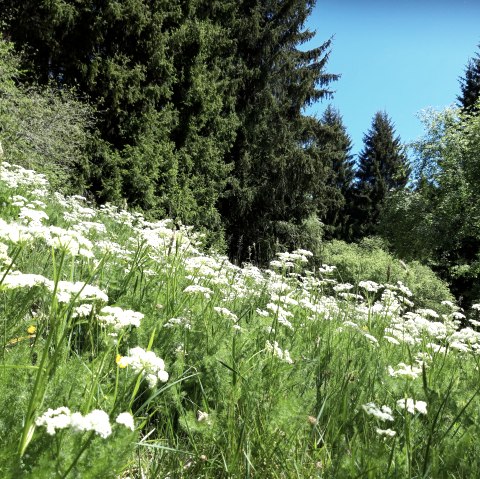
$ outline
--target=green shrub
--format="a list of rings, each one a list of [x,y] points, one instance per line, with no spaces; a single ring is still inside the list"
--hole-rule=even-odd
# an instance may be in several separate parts
[[[341,281],[355,284],[366,278],[379,283],[395,283],[400,280],[413,292],[415,299],[415,304],[420,307],[437,308],[442,300],[453,300],[453,297],[446,283],[437,277],[430,268],[416,261],[406,263],[396,258],[388,252],[380,238],[366,238],[359,244],[350,244],[337,240],[324,243],[321,252],[320,261],[324,263],[336,266]]]

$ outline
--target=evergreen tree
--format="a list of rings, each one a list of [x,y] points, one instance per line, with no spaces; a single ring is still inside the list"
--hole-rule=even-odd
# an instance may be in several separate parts
[[[318,136],[318,141],[321,146],[326,165],[332,170],[332,174],[327,183],[331,188],[330,195],[331,200],[328,210],[322,219],[326,226],[326,237],[346,240],[350,239],[350,231],[353,183],[355,176],[354,166],[355,162],[354,157],[351,153],[352,145],[351,139],[347,132],[339,111],[329,105],[321,118],[321,126]]]
[[[356,174],[354,231],[357,238],[365,236],[373,233],[386,197],[390,193],[405,187],[409,178],[410,168],[399,137],[395,135],[394,127],[391,120],[385,112],[377,112],[373,119],[371,128],[364,136],[364,148],[359,156],[358,170]]]
[[[314,5],[314,1],[296,0],[245,0],[238,3],[234,35],[237,40],[238,78],[239,89],[236,109],[240,125],[231,154],[234,164],[233,179],[221,205],[229,239],[231,257],[240,261],[250,258],[263,263],[273,256],[277,241],[288,248],[290,240],[290,231],[300,226],[303,220],[318,210],[325,201],[323,165],[320,158],[308,146],[308,140],[312,135],[313,120],[301,115],[304,107],[329,94],[325,88],[336,76],[325,73],[325,65],[328,58],[329,40],[313,50],[302,51],[298,48],[315,34],[302,28]]]
[[[20,48],[25,49],[29,62],[25,65],[31,76],[41,82],[55,81],[61,89],[65,85],[73,85],[97,107],[97,137],[91,148],[90,188],[101,201],[125,199],[132,205],[218,231],[222,229],[216,203],[224,187],[230,168],[226,155],[233,141],[238,123],[235,111],[235,88],[230,80],[235,67],[234,40],[229,33],[233,2],[134,0],[123,2],[116,0],[63,1],[59,2],[0,0],[0,10],[5,13],[5,32]]]
[[[457,97],[461,108],[466,112],[478,112],[476,105],[480,97],[480,53],[477,52],[476,57],[469,60],[465,72],[465,77],[460,79],[461,95]]]

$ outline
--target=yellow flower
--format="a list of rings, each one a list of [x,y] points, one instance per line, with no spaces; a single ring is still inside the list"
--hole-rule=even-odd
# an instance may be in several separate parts
[[[124,360],[127,359],[123,357],[119,354],[117,354],[116,357],[115,361],[119,368],[126,368],[127,366],[127,362]]]
[[[32,325],[27,328],[27,333],[31,335],[32,335],[36,333],[37,329],[34,325]]]

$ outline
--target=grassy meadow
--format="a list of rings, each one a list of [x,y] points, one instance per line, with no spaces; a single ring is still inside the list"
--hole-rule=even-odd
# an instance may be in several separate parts
[[[380,284],[367,277],[349,284],[334,265],[324,265],[305,250],[279,254],[268,270],[231,264],[225,256],[203,250],[201,234],[167,220],[150,223],[140,214],[108,205],[96,209],[80,196],[65,197],[50,190],[47,180],[35,172],[3,162],[0,171],[0,329],[1,339],[0,394],[0,478],[338,478],[480,478],[480,332],[480,303],[465,314],[447,296],[433,304],[422,289],[417,298],[407,278]]]

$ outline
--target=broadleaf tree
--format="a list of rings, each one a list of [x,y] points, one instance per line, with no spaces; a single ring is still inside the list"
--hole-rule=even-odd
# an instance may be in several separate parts
[[[391,198],[383,212],[380,233],[386,237],[398,255],[408,260],[414,258],[426,262],[448,282],[461,305],[467,307],[480,298],[480,196],[477,185],[480,181],[480,157],[478,145],[480,134],[480,118],[478,114],[466,113],[453,109],[447,109],[441,112],[430,111],[424,115],[425,135],[415,143],[415,188],[411,191],[405,191]]]

